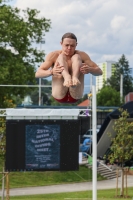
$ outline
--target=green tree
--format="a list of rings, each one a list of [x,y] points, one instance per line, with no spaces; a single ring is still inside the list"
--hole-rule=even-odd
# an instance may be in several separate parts
[[[115,90],[115,89],[110,86],[104,86],[97,94],[97,105],[100,106],[120,106],[120,93]]]
[[[110,150],[111,148],[111,152],[108,158],[110,162],[110,163],[114,163],[117,159],[120,164],[121,162],[122,174],[122,180],[121,195],[123,198],[124,194],[124,163],[127,161],[132,159],[133,157],[133,121],[132,123],[129,119],[128,121],[129,115],[130,114],[126,111],[128,110],[124,110],[121,108],[119,109],[120,115],[118,119],[119,120],[115,120],[114,126],[113,128],[116,134],[116,138],[115,136],[113,139],[112,134],[109,134],[111,138],[112,144]]]
[[[2,115],[4,116],[0,117],[0,163],[1,161],[4,168],[5,159],[6,147],[6,119],[4,115],[4,113],[6,111],[0,110],[0,115]]]
[[[115,89],[116,91],[120,91],[120,77],[122,73],[123,76],[123,94],[124,96],[130,92],[132,92],[133,90],[133,82],[132,82],[133,80],[132,75],[131,77],[130,72],[129,63],[124,54],[123,54],[116,64],[114,64],[114,74],[108,79],[107,80],[105,84],[108,85],[109,85]]]
[[[50,20],[43,17],[39,17],[39,12],[35,9],[29,9],[21,11],[17,8],[13,8],[4,4],[4,0],[0,0],[0,26],[2,27],[0,30],[0,85],[19,85],[36,84],[35,75],[35,68],[39,62],[43,62],[45,54],[44,51],[39,51],[34,43],[41,44],[42,39],[45,35],[45,32],[49,31],[51,23]],[[19,87],[13,88],[15,87],[0,87],[0,107],[2,108],[6,106],[3,103],[5,97],[10,100],[15,95],[20,97],[24,97],[27,93],[34,88]]]

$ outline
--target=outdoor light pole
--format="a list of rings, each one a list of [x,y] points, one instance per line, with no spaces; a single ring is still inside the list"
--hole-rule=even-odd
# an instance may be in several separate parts
[[[41,105],[41,78],[39,78],[39,103],[38,103],[40,107]],[[44,44],[45,42],[45,41],[42,37],[42,40],[40,42],[40,51],[42,50],[42,45],[41,44]]]
[[[39,78],[39,106],[41,106],[41,78]]]
[[[93,146],[92,151],[93,149],[92,153],[93,159],[93,200],[97,200],[97,135],[96,131],[97,121],[97,117],[96,102],[96,85],[95,85],[93,80],[92,87],[92,126],[93,132],[92,141]]]
[[[120,74],[120,101],[122,104],[123,100],[123,74]]]

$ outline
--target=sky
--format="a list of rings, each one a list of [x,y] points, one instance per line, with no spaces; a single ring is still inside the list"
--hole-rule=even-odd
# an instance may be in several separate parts
[[[46,54],[52,51],[61,49],[60,43],[62,35],[67,32],[73,32],[77,37],[78,41],[77,50],[85,51],[90,57],[94,62],[99,63],[106,61],[118,61],[122,54],[124,54],[129,62],[129,66],[133,68],[133,0],[70,0],[13,0],[11,3],[12,5],[21,9],[25,9],[28,7],[33,9],[34,8],[40,11],[40,15],[46,18],[51,20],[51,29],[46,33],[45,38],[45,44],[42,44],[41,48],[44,49]]]

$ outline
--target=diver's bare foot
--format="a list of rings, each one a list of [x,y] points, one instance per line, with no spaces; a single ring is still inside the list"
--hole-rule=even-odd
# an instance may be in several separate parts
[[[77,85],[81,84],[78,78],[76,77],[72,77],[72,80],[73,86],[77,86]]]
[[[63,86],[68,87],[72,86],[72,80],[70,79],[65,79],[63,85]]]

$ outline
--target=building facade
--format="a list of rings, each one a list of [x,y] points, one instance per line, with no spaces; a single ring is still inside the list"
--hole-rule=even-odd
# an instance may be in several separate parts
[[[133,78],[133,68],[130,68],[130,74]]]
[[[106,61],[102,63],[99,63],[98,65],[101,69],[103,71],[103,75],[101,76],[96,76],[96,89],[97,93],[103,86],[104,82],[105,81],[112,76],[115,70],[115,66],[113,65],[117,62],[113,61]]]

